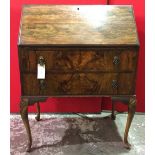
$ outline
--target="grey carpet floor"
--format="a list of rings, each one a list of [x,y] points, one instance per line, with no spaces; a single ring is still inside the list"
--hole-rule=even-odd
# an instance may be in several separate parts
[[[123,147],[123,137],[127,114],[118,114],[115,121],[110,120],[110,113],[103,112],[100,114],[90,114],[86,115],[80,114],[81,115],[73,114],[41,114],[41,122],[36,122],[34,114],[30,114],[29,117],[32,135],[33,140],[32,151],[30,154],[25,152],[27,141],[27,137],[25,129],[21,119],[20,115],[11,114],[10,119],[11,126],[10,133],[11,137],[10,138],[11,146],[10,144],[11,155],[73,155],[144,155],[145,149],[145,145],[144,141],[145,137],[144,133],[145,133],[145,115],[135,115],[134,119],[131,126],[129,134],[129,141],[132,145],[131,150],[128,150]]]

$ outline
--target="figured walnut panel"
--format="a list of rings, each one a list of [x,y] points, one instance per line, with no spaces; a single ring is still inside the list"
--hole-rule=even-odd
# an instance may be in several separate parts
[[[37,76],[36,76],[33,74],[29,74],[27,75],[21,75],[22,83],[21,82],[22,88],[22,95],[24,95],[24,94],[28,96],[35,96],[37,94],[38,96],[40,92],[39,85],[39,81],[37,80]]]
[[[67,49],[63,48],[65,49],[53,49],[45,50],[47,49],[37,50],[33,50],[24,51],[24,50],[20,52],[21,70],[23,72],[37,72],[37,65],[39,57],[41,56],[44,58],[46,66],[46,72],[77,72],[133,72],[136,70],[137,58],[137,53],[135,49],[126,48],[124,49],[119,48],[111,49],[103,49],[105,48],[97,49],[90,48],[82,49],[71,49],[67,48]],[[119,59],[119,63],[118,64],[114,64],[113,62],[116,55]]]
[[[20,30],[19,39],[19,45],[44,45],[42,44],[49,45],[85,45],[89,44],[94,45],[138,45],[138,40],[135,21],[133,15],[133,10],[132,6],[115,6],[93,5],[34,5],[25,5],[23,8],[22,13]]]
[[[97,73],[99,74],[91,73],[86,73],[88,74],[83,73],[79,73],[65,74],[60,73],[58,74],[47,74],[45,79],[44,82],[44,88],[42,89],[40,88],[39,79],[38,81],[35,74],[22,74],[23,78],[23,96],[29,96],[33,95],[38,96],[69,96],[74,96],[79,95],[83,96],[104,95],[126,95],[133,94],[134,92],[134,87],[133,82],[134,84],[134,78],[135,74],[127,73],[119,73],[121,74],[113,73]],[[113,80],[116,80],[117,82],[118,87],[113,88],[112,85]]]
[[[122,74],[118,75],[118,76],[117,80],[119,85],[117,90],[118,92],[116,93],[120,94],[125,95],[129,93],[130,94],[134,94],[135,92],[135,84],[136,86],[135,74],[131,74],[125,73],[127,74]]]

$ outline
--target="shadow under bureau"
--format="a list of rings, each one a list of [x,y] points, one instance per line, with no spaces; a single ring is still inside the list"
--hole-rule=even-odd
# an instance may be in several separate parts
[[[129,129],[135,112],[136,104],[135,88],[136,82],[136,74],[139,44],[137,35],[136,26],[133,14],[133,10],[132,6],[119,6],[87,5],[23,5],[20,27],[18,45],[18,50],[20,71],[21,87],[21,92],[20,113],[28,135],[28,146],[27,151],[31,151],[32,139],[28,118],[28,106],[37,103],[37,112],[36,120],[40,121],[40,107],[39,102],[43,102],[49,97],[72,97],[76,96],[83,97],[94,97],[111,96],[113,101],[118,100],[122,101],[128,105],[128,115],[124,137],[124,143],[126,148],[130,148],[127,138]],[[114,101],[113,103],[111,119],[115,119],[114,108]]]

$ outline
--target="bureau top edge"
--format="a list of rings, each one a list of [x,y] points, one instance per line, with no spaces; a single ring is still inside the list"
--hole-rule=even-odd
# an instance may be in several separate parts
[[[99,44],[22,44],[18,43],[17,45],[20,49],[21,46],[21,48],[23,47],[38,48],[134,48],[139,49],[140,45],[138,44],[126,44],[128,45],[122,44],[114,44],[108,45],[104,44],[106,45],[101,44],[103,45]]]
[[[134,17],[133,7],[129,5],[24,5],[22,9],[21,19],[20,24],[18,41],[18,45],[49,45],[53,46],[57,45],[64,46],[69,46],[67,45],[73,46],[77,45],[84,46],[110,46],[114,45],[117,46],[132,45],[139,46],[139,42],[136,25]]]

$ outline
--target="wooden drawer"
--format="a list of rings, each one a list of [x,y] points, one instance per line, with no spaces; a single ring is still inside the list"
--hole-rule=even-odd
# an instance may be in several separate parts
[[[26,51],[22,50],[19,52],[19,56],[21,72],[37,72],[37,65],[39,57],[41,56],[44,58],[46,66],[46,72],[69,72],[82,71],[80,72],[88,71],[97,72],[95,71],[108,72],[132,72],[136,70],[137,58],[137,52],[133,49],[126,48],[122,49],[118,48],[112,49],[105,48],[95,49],[91,48],[87,49],[82,48],[84,49],[69,48],[65,49],[66,48],[50,49],[43,48],[35,50],[30,50],[30,49]]]
[[[135,80],[135,74],[133,73],[97,73],[99,74],[93,73],[74,73],[72,74],[68,73],[64,74],[60,73],[58,74],[48,74],[46,75],[46,79],[44,80],[43,85],[40,85],[40,80],[36,79],[36,74],[22,74],[22,92],[23,96],[69,96],[67,95],[73,96],[84,95],[82,96],[101,95],[121,95],[134,94]]]

